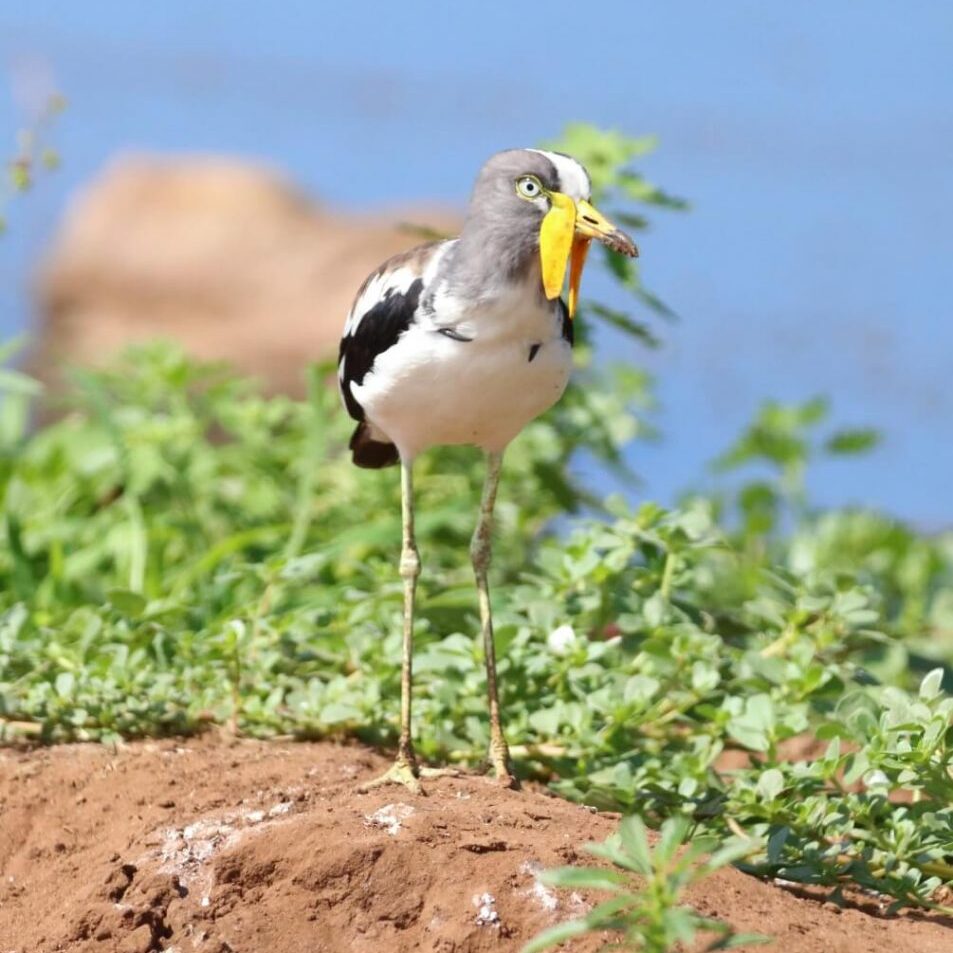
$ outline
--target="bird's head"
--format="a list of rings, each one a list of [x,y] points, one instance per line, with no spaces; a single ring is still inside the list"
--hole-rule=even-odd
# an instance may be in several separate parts
[[[470,207],[471,215],[478,215],[483,223],[506,232],[517,244],[538,247],[543,290],[548,300],[556,299],[561,293],[569,270],[569,315],[575,314],[581,277],[590,243],[594,239],[627,256],[636,257],[638,251],[632,239],[600,213],[590,202],[590,179],[585,169],[578,161],[564,154],[532,149],[517,149],[497,153],[485,163],[478,176]]]

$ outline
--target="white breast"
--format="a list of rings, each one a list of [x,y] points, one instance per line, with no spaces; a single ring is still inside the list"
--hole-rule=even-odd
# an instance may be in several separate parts
[[[411,326],[393,346],[379,356],[360,386],[351,387],[371,423],[395,442],[403,459],[410,459],[433,445],[472,444],[493,451],[502,450],[526,424],[555,403],[564,392],[572,368],[571,347],[562,337],[562,318],[557,303],[543,301],[534,286],[515,286],[470,310],[462,310],[457,301],[435,295],[433,316]],[[439,331],[449,327],[471,341],[454,340]]]

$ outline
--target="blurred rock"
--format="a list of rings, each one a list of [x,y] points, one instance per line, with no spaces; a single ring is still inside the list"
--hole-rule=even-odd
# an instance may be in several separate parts
[[[424,240],[399,223],[414,222],[452,233],[458,227],[449,214],[415,210],[386,220],[321,209],[272,172],[228,158],[133,156],[117,160],[75,199],[41,269],[37,289],[41,326],[31,370],[55,385],[65,365],[99,363],[129,343],[159,337],[177,339],[196,357],[224,359],[264,380],[269,389],[301,393],[306,363],[334,354],[346,314],[361,281],[384,259]]]

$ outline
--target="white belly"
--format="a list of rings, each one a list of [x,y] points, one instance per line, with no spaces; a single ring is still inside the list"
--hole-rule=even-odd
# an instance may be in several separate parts
[[[571,346],[561,336],[561,318],[548,307],[544,311],[534,308],[521,320],[500,316],[466,325],[474,340],[464,342],[451,339],[432,327],[412,325],[391,348],[379,355],[361,385],[351,387],[371,423],[395,443],[403,459],[410,459],[431,446],[450,444],[470,444],[492,451],[500,451],[533,419],[557,402],[566,387],[572,367]],[[539,345],[531,361],[530,356],[534,345]]]

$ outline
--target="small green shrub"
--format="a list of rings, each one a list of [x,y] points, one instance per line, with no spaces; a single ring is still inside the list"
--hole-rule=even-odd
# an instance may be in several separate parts
[[[571,938],[589,933],[614,933],[614,946],[644,953],[663,953],[692,944],[699,932],[715,936],[699,950],[704,953],[767,942],[767,938],[754,934],[736,934],[728,923],[702,916],[681,902],[685,889],[750,852],[750,844],[742,838],[722,843],[707,837],[690,838],[690,823],[682,817],[664,821],[657,844],[652,847],[645,826],[637,816],[622,820],[619,831],[604,843],[585,845],[588,852],[612,864],[614,869],[601,867],[566,867],[542,873],[540,881],[559,888],[603,892],[611,896],[591,909],[584,917],[562,923],[547,930],[523,947],[522,953],[539,953]]]

